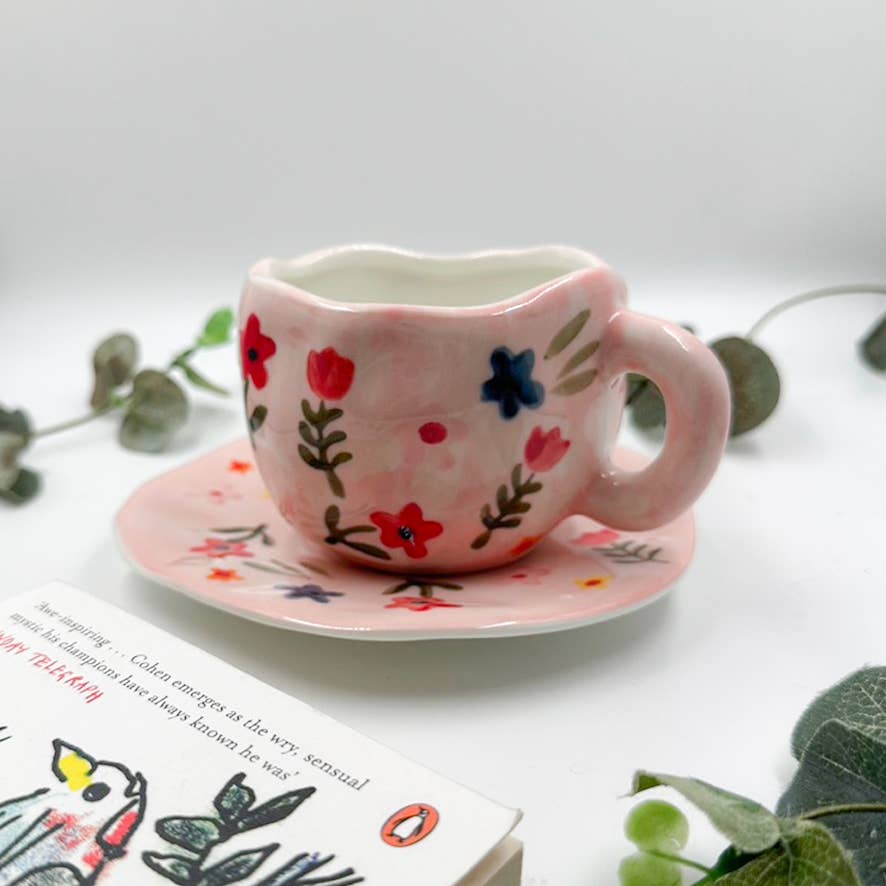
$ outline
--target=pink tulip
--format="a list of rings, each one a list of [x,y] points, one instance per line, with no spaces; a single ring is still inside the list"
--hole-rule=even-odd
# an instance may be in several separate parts
[[[525,461],[530,470],[534,472],[547,472],[557,465],[571,445],[570,441],[561,439],[561,433],[559,427],[545,433],[539,425],[533,429],[525,447],[524,453]]]

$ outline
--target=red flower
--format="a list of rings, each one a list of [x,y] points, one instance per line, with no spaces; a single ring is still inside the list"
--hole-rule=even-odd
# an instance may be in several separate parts
[[[223,558],[229,556],[235,556],[244,558],[248,558],[253,556],[245,542],[232,542],[216,537],[207,537],[202,546],[191,547],[190,551],[194,553],[206,554],[207,557],[214,558]]]
[[[416,503],[408,503],[397,515],[378,511],[370,514],[370,519],[380,530],[380,542],[389,548],[402,548],[409,557],[416,559],[428,555],[425,542],[438,536],[443,532],[443,527],[440,523],[424,520],[421,508]]]
[[[447,428],[442,424],[438,422],[427,422],[420,427],[418,431],[422,441],[430,445],[434,445],[444,441],[448,434]]]
[[[328,347],[320,352],[310,351],[307,362],[307,375],[310,386],[315,393],[322,398],[333,400],[338,400],[344,397],[350,388],[353,381],[355,367],[353,361],[345,357],[340,356],[333,348]]]
[[[234,569],[229,569],[213,568],[207,577],[211,580],[224,581],[222,582],[237,581],[242,581],[243,579],[241,575]]]
[[[230,461],[228,469],[231,472],[244,474],[250,472],[253,466],[250,462],[233,459]]]
[[[461,608],[461,604],[452,603],[433,597],[401,597],[393,600],[384,607],[387,608],[398,609],[396,608],[408,609],[411,611],[425,611],[435,608]]]
[[[542,431],[541,427],[537,426],[533,430],[526,444],[524,452],[525,461],[530,469],[535,472],[547,472],[557,465],[571,445],[570,441],[562,440],[560,429],[556,428],[546,433]]]
[[[275,342],[269,337],[262,334],[260,328],[260,322],[256,314],[251,314],[241,335],[241,360],[242,370],[245,378],[251,379],[256,388],[262,388],[266,385],[268,377],[265,361],[274,355],[276,351]]]

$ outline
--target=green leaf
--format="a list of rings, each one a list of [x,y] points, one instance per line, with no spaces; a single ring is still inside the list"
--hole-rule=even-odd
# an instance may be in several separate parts
[[[872,368],[882,371],[886,371],[886,315],[885,313],[865,337],[860,346],[863,359]]]
[[[874,804],[882,807],[882,811],[856,811],[818,816],[816,820],[826,827],[851,854],[863,882],[882,884],[886,879],[882,873],[886,864],[886,746],[875,738],[835,720],[829,720],[820,727],[806,747],[797,773],[776,809],[781,816],[801,816],[824,807],[836,807]]]
[[[36,496],[39,492],[41,484],[40,476],[35,472],[27,468],[21,467],[13,483],[6,488],[0,488],[0,498],[14,505],[24,504]]]
[[[163,854],[155,852],[143,852],[142,861],[154,872],[180,886],[186,886],[193,882],[192,875],[197,874],[197,867],[194,861],[172,854]]]
[[[255,406],[249,418],[249,428],[253,433],[259,430],[264,423],[268,413],[267,406],[260,404]]]
[[[510,517],[499,522],[498,525],[501,528],[515,528],[521,524],[521,517]]]
[[[234,312],[229,308],[224,308],[216,311],[209,317],[200,336],[197,340],[197,344],[201,347],[212,347],[224,344],[231,340],[231,333],[234,321]]]
[[[597,375],[597,369],[593,368],[567,378],[562,381],[552,389],[552,393],[556,395],[570,396],[580,392],[592,384]]]
[[[7,410],[0,405],[0,432],[7,432],[27,440],[29,439],[32,432],[31,422],[26,413],[22,409],[11,410]]]
[[[774,845],[781,836],[781,827],[775,815],[754,801],[714,786],[701,780],[658,773],[640,771],[635,774],[631,793],[635,795],[645,790],[662,785],[673,788],[705,813],[715,828],[742,852],[759,853]]]
[[[489,541],[491,537],[491,532],[487,530],[472,541],[471,548],[475,550],[478,550],[484,547]]]
[[[740,337],[727,337],[713,342],[710,346],[722,363],[728,375],[732,394],[732,419],[730,436],[738,436],[755,428],[768,418],[776,407],[780,394],[780,381],[778,371],[768,354],[755,343]]]
[[[530,481],[521,486],[520,491],[522,495],[528,495],[533,494],[541,490],[543,487],[542,483],[537,481]]]
[[[103,340],[96,348],[93,353],[94,388],[89,402],[93,409],[105,409],[110,403],[110,396],[113,391],[131,378],[138,360],[138,345],[136,339],[128,333],[117,333]]]
[[[298,444],[298,450],[299,454],[303,461],[314,469],[323,470],[324,466],[322,462],[303,444]]]
[[[348,541],[344,543],[349,547],[359,552],[378,559],[391,560],[390,554],[383,550],[375,546],[360,542]]]
[[[230,391],[212,382],[200,373],[189,363],[185,361],[177,361],[173,364],[181,370],[192,385],[220,396],[228,396]]]
[[[596,352],[600,344],[599,340],[594,340],[581,348],[567,361],[558,373],[557,378],[559,379],[567,375],[586,361]]]
[[[230,779],[213,800],[214,805],[224,821],[229,822],[238,818],[244,812],[252,806],[255,800],[255,793],[250,787],[244,784],[245,774],[241,773]]]
[[[828,720],[837,720],[886,744],[886,667],[872,667],[856,671],[817,697],[807,708],[796,725],[791,738],[792,752],[797,759],[801,758],[806,748],[819,728]]]
[[[185,423],[188,413],[188,405],[186,397],[179,385],[163,372],[147,368],[138,373],[133,382],[132,395],[119,431],[119,440],[125,448],[143,452],[159,452],[167,446],[175,432]]]
[[[16,482],[21,469],[17,459],[27,445],[27,437],[13,431],[0,431],[0,490],[10,489]]]
[[[645,430],[664,425],[666,420],[666,411],[664,401],[659,389],[651,380],[645,379],[645,383],[642,388],[638,389],[631,400],[631,417],[634,424],[638,427]]]
[[[413,582],[409,580],[405,580],[389,587],[383,591],[383,595],[391,595],[400,593],[413,585]]]
[[[334,431],[324,438],[319,445],[320,450],[324,451],[332,446],[345,441],[347,437],[346,433],[342,431]]]
[[[784,838],[774,847],[752,859],[735,871],[716,881],[722,886],[862,886],[847,854],[828,830],[819,824],[812,822],[785,822]]]
[[[350,461],[354,458],[351,452],[341,452],[332,457],[331,464],[333,468],[337,467],[342,464]]]
[[[584,327],[590,316],[591,310],[587,309],[580,312],[558,331],[552,339],[544,355],[545,360],[555,356],[561,352],[577,337]]]
[[[315,793],[316,787],[307,787],[284,793],[261,805],[252,809],[242,816],[240,820],[240,830],[245,831],[275,823],[286,818]]]
[[[326,471],[327,481],[331,491],[336,496],[340,498],[345,498],[344,486],[334,470],[330,469]]]
[[[308,445],[316,448],[319,444],[319,441],[313,432],[310,424],[306,421],[300,421],[298,427],[299,433],[302,438]]]
[[[340,519],[340,509],[335,505],[331,505],[327,507],[324,516],[324,520],[327,527],[331,532],[337,529]]]
[[[302,411],[307,421],[313,425],[318,421],[319,417],[317,413],[314,413],[307,399],[303,399],[301,402]]]
[[[156,822],[156,832],[165,840],[181,848],[200,853],[219,842],[221,835],[217,822],[213,819],[205,817],[165,817]]]
[[[201,882],[213,886],[220,886],[246,879],[260,867],[269,856],[279,848],[279,843],[274,843],[257,849],[244,851],[235,854],[202,872]]]
[[[497,490],[496,495],[496,502],[500,512],[502,512],[506,510],[508,503],[508,491],[506,485],[500,485]]]

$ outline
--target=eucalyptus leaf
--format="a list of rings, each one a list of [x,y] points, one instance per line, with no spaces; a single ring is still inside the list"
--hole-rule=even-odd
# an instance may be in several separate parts
[[[636,389],[630,401],[631,407],[631,419],[636,426],[645,430],[665,425],[666,419],[666,410],[663,397],[659,389],[651,380],[645,379],[645,384]]]
[[[35,497],[39,492],[41,483],[39,475],[30,469],[22,467],[18,471],[17,475],[11,485],[5,488],[0,488],[0,498],[12,504],[23,504]]]
[[[167,446],[175,432],[185,423],[188,413],[187,399],[181,387],[166,374],[158,370],[146,369],[138,373],[133,382],[132,396],[120,427],[119,440],[125,448],[143,452],[159,452]]]
[[[777,369],[768,354],[756,344],[744,338],[732,336],[720,339],[711,343],[710,347],[717,355],[724,367],[729,378],[732,396],[732,418],[730,435],[734,437],[747,432],[758,426],[769,417],[776,407],[780,396],[780,379]]]
[[[18,460],[19,455],[27,445],[27,437],[13,431],[0,430],[0,491],[9,489],[15,484],[21,469]]]
[[[815,734],[825,722],[833,719],[883,742],[886,748],[886,667],[872,667],[856,671],[817,697],[804,712],[794,729],[791,740],[792,752],[796,758],[800,759]]]
[[[225,785],[214,799],[213,803],[216,809],[225,821],[236,820],[244,812],[251,807],[256,798],[254,791],[244,783],[245,775],[241,773],[231,778]]]
[[[591,311],[586,309],[581,311],[559,330],[552,339],[544,355],[545,360],[552,358],[564,350],[580,333],[589,319]]]
[[[813,821],[786,822],[784,836],[779,843],[756,857],[749,860],[737,870],[717,880],[723,886],[862,886],[848,855],[829,831]]]
[[[131,379],[138,361],[138,343],[130,333],[116,333],[103,340],[96,348],[93,353],[94,384],[90,402],[93,409],[105,409],[110,403],[110,395],[118,387]]]
[[[167,817],[156,821],[156,832],[165,840],[181,848],[200,853],[219,842],[221,838],[221,834],[218,823],[214,819],[205,817]]]
[[[886,315],[884,315],[865,337],[861,344],[861,353],[866,363],[877,370],[886,371]]]
[[[184,886],[195,882],[195,876],[199,873],[199,869],[195,862],[190,859],[171,854],[163,854],[151,851],[143,853],[142,858],[146,866],[162,877],[180,886]]]
[[[798,770],[790,786],[780,800],[777,810],[781,816],[799,816],[827,807],[880,805],[883,811],[859,811],[822,815],[816,819],[829,830],[851,854],[863,882],[880,886],[886,881],[886,747],[874,737],[834,720],[829,720],[820,727],[806,747]]]
[[[224,308],[214,312],[207,321],[197,343],[201,347],[212,347],[224,344],[231,340],[231,333],[234,320],[234,312],[229,308]]]
[[[741,852],[756,853],[762,852],[774,845],[782,835],[781,826],[776,816],[761,805],[747,798],[722,789],[697,779],[644,771],[635,773],[631,794],[635,795],[656,786],[668,786],[677,791],[706,814],[713,826]]]
[[[224,886],[224,884],[233,883],[247,878],[258,869],[271,854],[279,848],[279,844],[275,843],[257,849],[238,852],[202,872],[202,878],[200,882],[213,886]]]
[[[26,439],[30,437],[32,430],[29,418],[25,412],[21,409],[11,410],[7,410],[0,405],[0,432],[10,432]]]

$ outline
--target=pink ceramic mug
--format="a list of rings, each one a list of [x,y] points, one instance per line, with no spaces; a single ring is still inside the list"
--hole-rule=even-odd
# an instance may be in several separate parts
[[[603,262],[577,249],[554,247],[434,258],[385,248],[356,246],[332,249],[290,261],[264,260],[253,266],[244,289],[240,320],[246,408],[257,463],[270,494],[284,517],[304,535],[363,565],[399,571],[460,572],[492,567],[520,557],[564,518],[577,512],[619,529],[647,530],[675,518],[695,501],[713,474],[723,450],[730,419],[728,384],[716,357],[693,336],[673,325],[626,310],[624,283]],[[625,403],[625,372],[637,371],[653,379],[662,391],[669,416],[662,454],[641,472],[624,472],[609,460]]]

